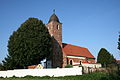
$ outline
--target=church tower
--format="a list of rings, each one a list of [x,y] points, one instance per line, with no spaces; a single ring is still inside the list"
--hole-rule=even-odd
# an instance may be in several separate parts
[[[52,63],[52,67],[62,67],[63,58],[62,55],[63,57],[62,50],[62,22],[61,24],[58,18],[55,13],[53,13],[50,18],[47,25],[48,30],[53,40],[53,54]]]
[[[55,38],[61,47],[62,47],[62,23],[60,23],[58,18],[55,13],[50,17],[48,24],[47,25],[50,35]]]

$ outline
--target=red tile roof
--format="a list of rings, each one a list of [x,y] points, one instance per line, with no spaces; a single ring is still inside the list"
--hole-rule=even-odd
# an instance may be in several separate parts
[[[36,65],[32,65],[27,67],[29,68],[27,69],[34,69],[38,66]]]
[[[117,64],[120,64],[120,60],[117,60]]]
[[[62,42],[63,48],[62,49],[64,54],[67,55],[78,56],[91,58],[95,58],[90,52],[87,48],[77,46],[69,44],[63,43]]]

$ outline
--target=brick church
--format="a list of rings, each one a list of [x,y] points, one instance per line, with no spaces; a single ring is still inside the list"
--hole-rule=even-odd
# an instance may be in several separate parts
[[[47,65],[45,65],[49,68],[55,68],[60,67],[60,68],[64,67],[69,64],[74,66],[78,66],[80,65],[90,67],[100,67],[100,64],[95,62],[95,58],[90,52],[87,48],[82,47],[78,46],[65,43],[62,42],[62,24],[59,20],[59,18],[55,15],[57,14],[53,13],[50,18],[48,22],[48,24],[46,24],[46,28],[47,27],[50,34],[53,39],[53,56],[51,60],[47,61]]]

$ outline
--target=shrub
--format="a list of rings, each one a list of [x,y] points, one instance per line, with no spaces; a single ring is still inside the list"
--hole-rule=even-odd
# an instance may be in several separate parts
[[[68,65],[65,66],[65,68],[72,68],[73,66],[68,64]]]
[[[22,78],[33,78],[33,76],[29,75],[25,76]]]

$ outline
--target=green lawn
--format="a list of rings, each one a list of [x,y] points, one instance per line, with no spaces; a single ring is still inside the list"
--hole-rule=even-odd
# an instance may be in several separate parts
[[[105,73],[101,72],[94,72],[96,73],[86,74],[79,76],[72,76],[58,77],[46,77],[48,76],[44,77],[37,77],[27,76],[23,78],[18,78],[14,77],[10,78],[0,78],[0,80],[120,80],[120,77],[115,75],[109,75]]]

